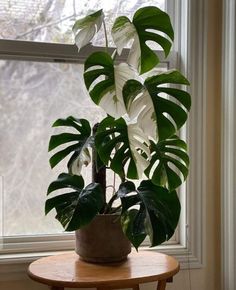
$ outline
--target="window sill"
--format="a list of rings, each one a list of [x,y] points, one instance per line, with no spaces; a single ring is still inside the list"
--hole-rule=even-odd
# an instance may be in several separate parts
[[[11,254],[2,254],[0,257],[0,281],[24,280],[28,278],[27,274],[27,270],[30,263],[38,259],[46,256],[60,254],[65,253],[70,251],[56,251],[50,252],[52,251],[48,252],[37,252],[33,253]]]

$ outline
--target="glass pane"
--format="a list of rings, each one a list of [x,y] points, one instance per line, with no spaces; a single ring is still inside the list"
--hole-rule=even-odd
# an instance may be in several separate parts
[[[58,1],[54,0],[2,0],[0,3],[0,26],[1,24],[0,38],[7,39],[34,41],[60,43],[65,43],[67,44],[74,43],[71,29],[75,20],[80,18],[87,14],[91,11],[95,11],[103,8],[106,18],[108,31],[110,31],[112,25],[116,17],[120,15],[126,15],[132,18],[134,11],[143,6],[153,5],[165,10],[165,0],[108,0],[100,0],[94,1],[82,0],[78,1],[66,0],[62,0]],[[103,33],[101,32],[94,42],[95,45],[104,46],[105,41]],[[111,37],[109,38],[110,45],[112,43]]]
[[[16,235],[58,233],[64,230],[54,218],[54,213],[50,216],[44,217],[44,204],[48,185],[62,171],[66,172],[66,163],[52,171],[48,164],[49,154],[47,150],[49,137],[55,131],[51,127],[53,121],[60,117],[64,118],[70,115],[80,118],[88,118],[93,124],[100,120],[104,113],[90,100],[83,83],[82,65],[74,64],[42,63],[36,62],[2,61],[0,63],[1,74],[0,85],[0,114],[1,118],[0,127],[0,154],[1,158],[0,169],[0,192],[3,196],[2,204],[3,214],[3,236]],[[86,183],[91,183],[91,170],[87,169]]]

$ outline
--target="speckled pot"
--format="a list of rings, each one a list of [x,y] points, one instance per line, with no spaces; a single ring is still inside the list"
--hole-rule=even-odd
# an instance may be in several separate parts
[[[128,254],[131,252],[131,245],[129,241],[124,234],[121,227],[119,215],[113,215],[109,214],[107,215],[98,215],[94,218],[90,224],[80,229],[75,232],[76,240],[76,246],[75,250],[82,260],[93,263],[105,263],[118,262],[127,259]]]

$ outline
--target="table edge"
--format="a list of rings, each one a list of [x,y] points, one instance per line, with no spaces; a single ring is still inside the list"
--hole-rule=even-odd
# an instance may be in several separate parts
[[[172,271],[165,273],[157,275],[147,276],[149,277],[142,277],[132,278],[127,280],[97,281],[86,281],[81,282],[75,281],[58,281],[52,280],[45,278],[39,277],[33,274],[28,267],[27,273],[30,278],[35,281],[49,286],[63,287],[78,288],[95,288],[104,286],[105,287],[128,287],[140,284],[159,281],[161,280],[165,280],[172,277],[178,273],[180,269],[180,265],[178,261],[178,267]]]

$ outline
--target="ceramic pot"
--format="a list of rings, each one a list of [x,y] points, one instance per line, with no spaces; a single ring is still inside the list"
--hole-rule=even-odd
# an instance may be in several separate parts
[[[87,262],[98,263],[105,263],[118,262],[127,259],[127,255],[131,252],[131,245],[129,241],[124,234],[120,223],[120,219],[118,215],[113,215],[109,214],[107,215],[98,215],[94,218],[90,224],[80,229],[75,232],[76,240],[76,245],[75,252],[79,255],[81,259]]]

